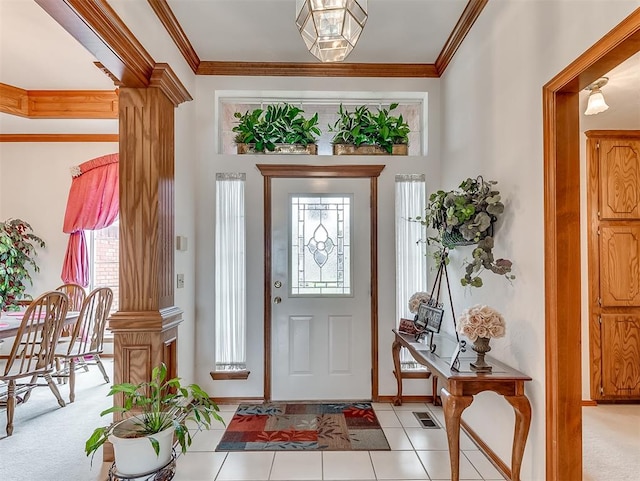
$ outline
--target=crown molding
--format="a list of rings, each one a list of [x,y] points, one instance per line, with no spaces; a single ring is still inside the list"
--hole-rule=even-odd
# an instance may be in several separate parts
[[[194,73],[196,73],[200,62],[200,60],[192,45],[166,0],[148,0],[148,2],[155,13],[182,54]]]
[[[437,78],[438,74],[434,64],[407,64],[375,63],[298,63],[270,62],[240,62],[218,61],[201,61],[197,71],[197,75],[240,76],[279,76],[302,77],[379,77],[390,78],[395,77],[400,78]]]
[[[33,119],[118,119],[118,96],[117,91],[85,90],[26,90],[13,86],[0,83],[0,112]]]
[[[439,76],[442,75],[459,47],[465,38],[478,17],[488,2],[488,0],[469,0],[460,18],[454,28],[435,62],[435,66]]]
[[[152,73],[149,86],[159,88],[173,103],[176,107],[181,103],[193,100],[188,91],[168,64],[164,63],[157,63]]]
[[[26,143],[35,142],[113,142],[117,143],[119,140],[119,134],[0,134],[0,142],[22,142]]]
[[[107,2],[106,0],[34,0],[82,45],[95,56],[98,61],[114,76],[121,81],[123,86],[134,88],[142,88],[147,87],[155,64],[154,60]]]

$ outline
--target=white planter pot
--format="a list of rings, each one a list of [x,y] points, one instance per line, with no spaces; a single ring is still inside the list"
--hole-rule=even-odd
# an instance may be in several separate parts
[[[116,469],[117,474],[128,476],[138,475],[142,475],[155,472],[170,462],[172,454],[173,436],[174,430],[172,425],[168,428],[151,436],[144,437],[124,438],[115,434],[109,437],[109,441],[113,443]],[[130,418],[122,421],[116,429],[121,432],[121,427],[125,428],[129,425],[134,425],[134,421]],[[156,454],[148,437],[152,437],[157,440],[160,446],[159,455]]]

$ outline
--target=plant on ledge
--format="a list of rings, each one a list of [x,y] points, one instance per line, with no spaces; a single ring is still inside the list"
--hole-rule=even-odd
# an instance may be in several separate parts
[[[442,262],[448,263],[447,250],[466,245],[475,245],[472,251],[471,259],[465,261],[465,274],[461,281],[462,286],[480,287],[484,284],[480,275],[485,269],[502,276],[510,281],[516,278],[511,274],[512,262],[506,259],[494,259],[494,251],[493,224],[504,211],[504,207],[499,191],[494,188],[496,181],[486,181],[479,175],[476,179],[468,178],[462,182],[457,190],[445,191],[440,190],[432,194],[429,198],[424,217],[419,216],[411,219],[436,230],[436,235],[427,238],[426,243],[440,247],[434,256],[438,265]]]
[[[237,144],[253,144],[255,152],[262,152],[267,151],[272,152],[276,150],[276,144],[303,145],[315,144],[321,132],[317,126],[318,122],[318,113],[314,114],[311,118],[307,119],[303,116],[303,110],[287,103],[267,105],[266,110],[260,108],[243,113],[237,112],[233,113],[237,124],[231,130],[236,133],[233,141]]]
[[[388,109],[379,109],[377,113],[372,113],[366,105],[356,107],[354,111],[349,111],[340,104],[339,117],[333,126],[329,125],[329,131],[335,133],[331,144],[352,144],[358,147],[362,145],[378,146],[389,154],[393,153],[393,145],[408,144],[409,127],[401,115],[397,116],[390,115],[391,111],[398,107],[398,103],[392,103]]]
[[[0,222],[0,311],[18,308],[18,301],[26,297],[24,293],[28,281],[32,285],[32,280],[28,267],[32,268],[34,272],[38,272],[39,268],[35,261],[36,247],[45,248],[45,242],[39,237],[32,233],[32,227],[26,222],[20,219],[9,219],[4,222]]]

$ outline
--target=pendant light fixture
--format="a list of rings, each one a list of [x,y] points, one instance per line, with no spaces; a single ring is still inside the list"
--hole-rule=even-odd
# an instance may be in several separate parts
[[[585,111],[585,115],[593,115],[607,110],[609,107],[606,103],[603,95],[600,89],[609,82],[607,77],[602,77],[585,88],[585,90],[590,90],[587,107]]]
[[[367,0],[297,0],[296,11],[296,25],[309,51],[322,62],[336,62],[343,61],[354,48],[363,30],[367,20]]]

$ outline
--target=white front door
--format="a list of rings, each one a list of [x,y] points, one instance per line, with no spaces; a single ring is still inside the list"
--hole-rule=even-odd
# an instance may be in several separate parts
[[[296,179],[276,178],[272,186],[272,347],[271,396],[273,400],[358,400],[371,398],[371,325],[370,206],[369,179]]]

